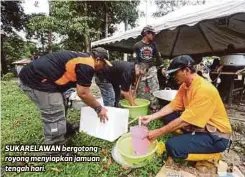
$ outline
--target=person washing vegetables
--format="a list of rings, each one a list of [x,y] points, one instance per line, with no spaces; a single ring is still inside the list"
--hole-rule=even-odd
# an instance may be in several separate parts
[[[224,106],[218,91],[213,85],[206,80],[196,74],[193,59],[187,55],[183,55],[174,58],[169,67],[168,73],[173,74],[177,83],[181,85],[174,100],[154,114],[140,117],[140,121],[144,124],[147,124],[152,121],[158,119],[163,119],[165,123],[164,127],[149,131],[147,137],[151,141],[167,133],[173,132],[179,129],[182,129],[183,134],[169,139],[166,143],[166,148],[168,155],[167,163],[171,165],[172,157],[184,159],[192,161],[199,161],[196,166],[200,166],[210,162],[210,160],[218,161],[220,157],[219,153],[224,151],[228,147],[230,138],[232,131],[231,125]],[[176,114],[173,116],[174,111],[182,112],[182,114]]]
[[[121,95],[122,94],[126,100],[128,100],[129,104],[132,106],[136,106],[134,95],[134,91],[130,88],[138,80],[139,76],[140,76],[144,75],[147,71],[147,65],[143,63],[141,63],[137,64],[125,61],[115,61],[113,62],[112,63],[112,67],[106,67],[102,70],[96,73],[96,76],[95,81],[99,88],[100,89],[103,100],[105,106],[118,107],[119,107],[120,94]]]

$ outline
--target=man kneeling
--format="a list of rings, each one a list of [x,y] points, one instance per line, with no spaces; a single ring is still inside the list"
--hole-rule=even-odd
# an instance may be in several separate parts
[[[194,161],[207,160],[211,158],[218,159],[219,157],[219,153],[225,150],[228,146],[230,137],[232,130],[227,114],[217,89],[210,83],[196,74],[194,67],[194,61],[189,55],[183,55],[174,58],[170,65],[168,72],[174,74],[174,77],[177,83],[181,85],[174,100],[163,108],[158,112],[151,115],[140,117],[142,123],[146,124],[153,120],[159,119],[163,117],[166,126],[161,127],[161,128],[149,131],[148,136],[148,140],[153,140],[162,135],[181,129],[183,133],[182,135],[176,136],[170,139],[166,143],[166,149],[169,157],[167,162],[171,162],[171,157],[174,157]],[[176,114],[176,112],[182,112],[182,114]]]

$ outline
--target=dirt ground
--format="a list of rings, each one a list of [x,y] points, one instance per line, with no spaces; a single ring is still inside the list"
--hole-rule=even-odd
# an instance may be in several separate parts
[[[232,139],[231,151],[229,152],[225,152],[223,156],[224,159],[228,164],[231,163],[239,168],[244,175],[245,175],[245,97],[244,100],[239,104],[234,104],[230,107],[227,106],[227,112],[231,121],[232,126],[233,130]]]

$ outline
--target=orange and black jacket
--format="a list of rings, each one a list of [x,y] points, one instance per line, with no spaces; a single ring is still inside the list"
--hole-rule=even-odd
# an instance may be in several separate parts
[[[19,75],[21,82],[31,88],[42,91],[49,92],[63,92],[72,87],[76,87],[76,84],[87,87],[91,86],[91,82],[95,72],[94,67],[94,60],[90,54],[86,53],[77,52],[69,51],[58,51],[60,52],[55,52],[42,56],[36,60],[25,66],[24,66]]]

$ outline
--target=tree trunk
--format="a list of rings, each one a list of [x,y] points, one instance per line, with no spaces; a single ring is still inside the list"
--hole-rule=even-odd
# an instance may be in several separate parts
[[[52,53],[52,46],[51,48],[52,44],[52,32],[50,29],[48,36],[48,45],[49,53]]]
[[[42,51],[44,54],[45,50],[45,42],[44,35],[42,33],[41,37]]]
[[[48,45],[49,53],[52,53],[52,47],[51,49],[52,43],[52,30],[49,30],[48,39]],[[48,1],[49,7],[49,16],[51,16],[51,1]]]
[[[128,19],[127,19],[124,21],[125,25],[125,31],[129,30],[128,29]]]
[[[2,49],[1,50],[1,74],[2,76],[8,72],[7,63],[6,62],[6,58]]]
[[[85,50],[84,48],[85,52],[89,52],[90,50],[90,44],[89,35],[89,31],[87,30],[85,30],[84,39],[84,44]],[[88,8],[87,7],[87,3],[88,2],[84,1],[85,5],[84,6],[85,15],[87,18],[87,14]]]
[[[129,30],[128,29],[128,19],[125,19],[124,23],[125,25],[125,31]],[[128,55],[125,53],[124,52],[123,59],[125,61],[129,60],[127,59]]]
[[[84,36],[84,40],[85,52],[90,52],[90,42],[88,34],[87,34],[89,32],[86,32],[86,33]]]
[[[108,28],[109,24],[108,19],[109,17],[108,10],[106,2],[105,3],[105,37],[108,37]]]
[[[2,37],[1,42],[1,76],[2,76],[8,72],[7,64],[5,55],[3,49],[3,42],[4,38],[1,34],[1,39]]]

